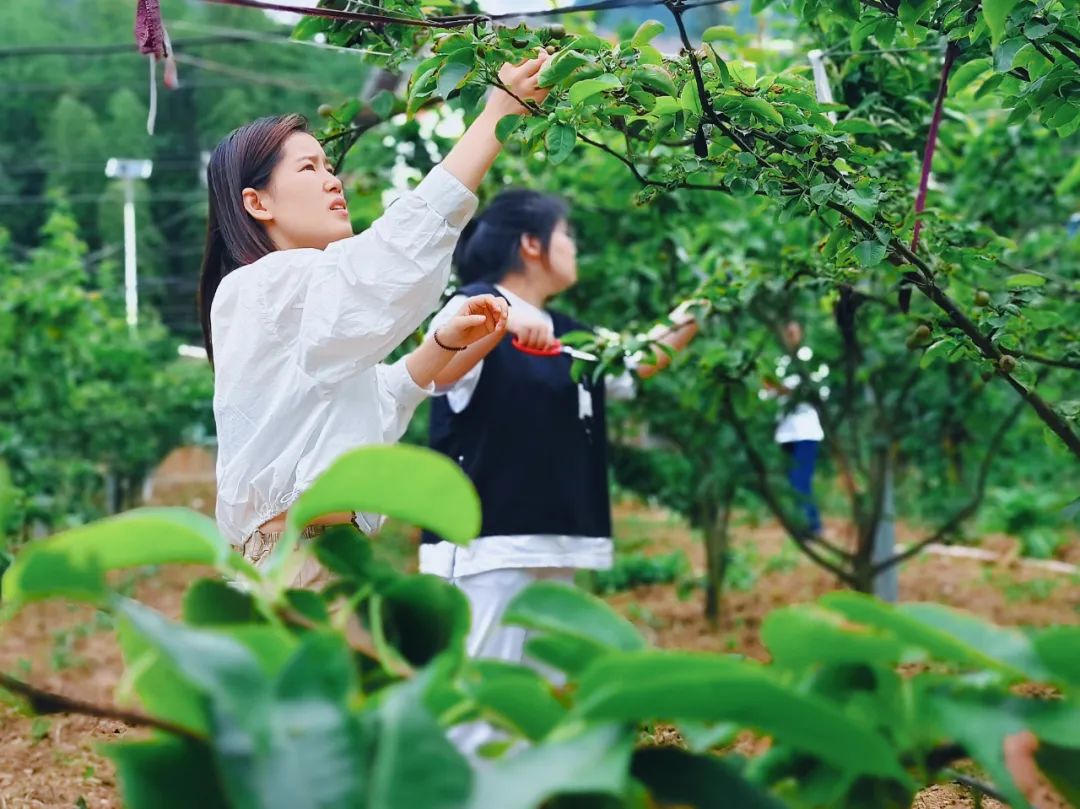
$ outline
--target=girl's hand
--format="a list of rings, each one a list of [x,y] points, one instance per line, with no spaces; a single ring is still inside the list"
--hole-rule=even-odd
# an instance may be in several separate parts
[[[527,60],[517,65],[507,63],[502,66],[499,72],[499,79],[513,95],[499,88],[494,89],[485,109],[495,114],[500,118],[506,115],[526,113],[526,108],[518,101],[534,101],[540,104],[547,96],[550,88],[538,88],[539,73],[550,56],[546,51],[540,50],[536,58]]]
[[[495,295],[485,294],[468,298],[456,315],[436,330],[438,341],[444,345],[455,349],[464,348],[492,334],[505,331],[508,319],[508,305],[506,300]]]
[[[533,315],[521,314],[517,311],[511,311],[507,328],[524,347],[540,350],[544,350],[553,346],[555,342],[553,326],[544,319]]]

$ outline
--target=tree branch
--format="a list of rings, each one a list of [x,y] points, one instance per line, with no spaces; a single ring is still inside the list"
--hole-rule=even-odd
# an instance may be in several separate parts
[[[976,512],[984,496],[992,462],[1000,449],[1003,437],[1017,419],[1024,406],[1022,399],[1013,408],[999,426],[989,441],[987,450],[980,465],[979,473],[970,500],[962,507],[933,535],[917,543],[903,552],[881,562],[872,568],[872,572],[875,576],[892,566],[900,563],[916,555],[929,545],[941,541],[956,531],[959,525]]]
[[[4,674],[0,672],[0,687],[25,698],[33,712],[38,715],[61,714],[78,714],[99,718],[120,721],[130,726],[151,727],[187,739],[200,742],[206,741],[203,736],[187,728],[147,715],[110,706],[100,706],[44,690]]]
[[[1062,43],[1055,41],[1051,41],[1051,45],[1071,61],[1078,66],[1080,66],[1080,55],[1078,55],[1065,45]]]

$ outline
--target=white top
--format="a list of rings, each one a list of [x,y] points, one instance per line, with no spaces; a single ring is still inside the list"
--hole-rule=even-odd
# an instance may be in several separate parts
[[[779,421],[773,439],[780,444],[800,441],[811,441],[820,442],[825,438],[817,410],[809,403],[801,402]],[[785,376],[790,363],[790,357],[784,355],[778,362],[776,374],[781,380],[783,386],[789,390],[794,390],[803,382],[798,374]],[[822,363],[816,371],[811,372],[810,377],[812,382],[818,383],[828,376],[829,370],[827,365]],[[807,346],[801,346],[797,352],[797,358],[803,362],[809,362],[813,357],[813,351]],[[828,387],[821,387],[821,394],[824,399],[828,397]],[[781,405],[786,400],[787,396],[780,396]]]
[[[608,569],[613,564],[613,544],[611,538],[556,535],[514,535],[481,537],[463,548],[448,542],[420,545],[420,571],[450,579],[507,568],[561,568]],[[452,410],[458,414],[467,408],[479,382],[483,366],[482,361],[450,387],[436,389],[436,395],[445,395]],[[632,399],[636,391],[633,375],[628,371],[616,377],[605,377],[606,394],[613,400]],[[497,284],[498,291],[507,298],[513,310],[544,319],[550,324],[552,320],[550,314]],[[430,329],[434,330],[454,316],[464,303],[466,297],[459,295],[451,299],[432,321]]]
[[[395,201],[368,231],[331,244],[325,249],[279,250],[225,276],[217,292],[211,310],[215,365],[214,409],[218,438],[216,515],[220,530],[233,544],[241,544],[258,526],[282,512],[343,452],[365,445],[398,441],[418,404],[433,391],[418,388],[402,361],[387,366],[381,362],[432,312],[447,281],[452,253],[462,229],[477,209],[477,197],[442,167],[436,167],[418,186]],[[379,517],[358,520],[365,530],[374,530]]]

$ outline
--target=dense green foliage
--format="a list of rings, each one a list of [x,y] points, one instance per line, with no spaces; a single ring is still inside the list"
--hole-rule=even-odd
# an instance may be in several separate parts
[[[358,226],[381,211],[382,193],[403,167],[425,172],[447,149],[434,118],[474,114],[499,64],[546,44],[560,51],[544,75],[555,89],[543,108],[501,126],[508,148],[484,193],[512,182],[564,192],[574,205],[584,281],[566,300],[587,321],[611,328],[589,343],[612,370],[645,341],[638,336],[679,299],[697,298],[705,326],[695,346],[616,414],[616,470],[621,484],[656,497],[689,517],[706,538],[712,608],[731,557],[727,539],[733,506],[764,503],[802,548],[864,590],[882,565],[870,557],[888,480],[896,479],[899,509],[928,526],[927,538],[957,539],[992,486],[984,526],[1019,532],[1036,555],[1054,551],[1077,480],[1078,246],[1064,226],[1078,199],[1077,12],[1070,4],[1005,0],[776,4],[768,10],[792,44],[774,49],[722,25],[680,34],[674,0],[665,19],[601,38],[574,16],[564,30],[467,26],[456,32],[304,22],[296,36],[391,53],[380,65],[409,73],[409,86],[336,103],[359,88],[349,62],[339,82],[310,98],[247,86],[227,95],[197,85],[168,98],[154,142],[131,135],[141,98],[113,85],[145,74],[145,63],[125,62],[91,104],[53,94],[21,126],[2,116],[4,148],[23,156],[47,144],[52,165],[3,174],[11,194],[101,192],[106,181],[72,169],[101,162],[103,143],[187,161],[229,127],[258,113],[335,103],[323,134],[342,163]],[[554,686],[529,668],[465,659],[468,606],[459,592],[435,578],[408,576],[376,560],[368,542],[335,530],[306,547],[338,576],[323,593],[288,590],[289,542],[260,573],[230,550],[207,520],[183,511],[138,511],[29,544],[2,579],[5,609],[54,596],[93,602],[115,617],[133,689],[155,736],[113,748],[128,806],[393,807],[686,806],[907,807],[916,788],[949,778],[950,763],[970,756],[1016,807],[1027,806],[1003,764],[1003,739],[1025,728],[1041,739],[1040,764],[1065,795],[1077,798],[1080,760],[1075,629],[1004,630],[934,605],[887,606],[851,592],[773,613],[762,630],[773,663],[649,649],[632,626],[587,594],[542,584],[521,594],[506,619],[536,631],[528,651],[566,677]],[[31,242],[47,221],[40,247],[2,258],[4,352],[26,354],[4,382],[19,393],[15,437],[3,434],[23,525],[41,492],[38,515],[94,514],[106,467],[135,479],[192,422],[199,385],[170,378],[191,368],[166,362],[172,350],[152,315],[136,340],[126,332],[107,265],[89,265],[76,233],[97,250],[116,242],[115,205],[77,213],[78,233],[59,201],[52,219],[29,206],[7,221],[17,245]],[[859,536],[849,557],[809,540],[783,480],[783,459],[771,441],[778,406],[757,393],[785,353],[777,329],[790,316],[804,321],[817,363],[829,365],[828,391],[792,358],[826,424],[829,476]],[[475,495],[453,465],[414,448],[365,449],[345,458],[293,508],[290,538],[306,516],[351,508],[387,513],[465,542],[478,528]],[[167,563],[207,564],[242,587],[205,577],[190,586],[177,624],[112,591],[109,570]],[[913,201],[945,41],[957,47],[920,249],[912,253]],[[445,738],[445,729],[481,717],[506,730],[487,767],[472,770]],[[147,244],[195,246],[197,219],[157,199]],[[166,18],[270,28],[257,13],[166,2]],[[301,46],[249,45],[217,58],[266,73]],[[749,761],[716,754],[744,728],[773,737],[769,753]],[[803,53],[824,47],[837,105],[818,103]],[[4,82],[64,74],[54,62],[0,61]],[[641,747],[643,725],[675,723],[687,748]],[[468,10],[456,3],[387,0],[384,11],[407,16]],[[129,29],[128,4],[111,1],[88,23],[96,32]],[[17,40],[53,41],[45,14],[18,15]],[[1021,696],[1015,685],[1044,683],[1060,700]],[[179,258],[159,272],[195,277],[191,259]],[[918,292],[908,313],[896,304],[901,281]],[[40,710],[65,708],[11,681]],[[3,96],[4,111],[25,109],[25,96]],[[167,186],[187,194],[195,182],[178,174]],[[56,268],[64,283],[39,291]],[[190,300],[180,285],[165,300]]]
[[[601,602],[575,588],[543,582],[524,590],[507,609],[506,621],[532,629],[529,654],[561,672],[566,682],[554,686],[529,667],[464,657],[469,607],[461,592],[436,577],[408,576],[375,561],[370,545],[350,530],[335,529],[298,551],[315,555],[338,576],[321,592],[288,590],[291,541],[278,546],[266,571],[256,571],[219,537],[209,519],[183,510],[141,510],[36,542],[19,555],[2,580],[8,614],[30,601],[61,596],[95,603],[115,618],[132,686],[156,731],[151,739],[112,746],[128,807],[192,806],[279,807],[369,806],[387,809],[572,806],[587,796],[592,806],[648,807],[660,802],[707,808],[728,800],[747,807],[908,807],[915,789],[946,777],[949,763],[970,755],[1018,808],[1028,806],[1003,764],[1003,739],[1025,728],[1042,742],[1041,766],[1066,794],[1075,794],[1080,748],[1076,695],[1080,680],[1073,654],[1078,631],[1062,627],[1029,634],[995,627],[930,603],[892,607],[850,592],[773,613],[762,628],[772,665],[726,656],[651,650],[635,629]],[[450,461],[425,449],[393,447],[360,449],[345,456],[290,511],[290,539],[309,516],[349,504],[417,522],[462,542],[479,528],[479,506],[468,481]],[[185,594],[181,624],[111,591],[106,574],[112,570],[162,563],[211,564],[241,586],[228,586],[215,577],[196,580]],[[443,734],[448,727],[480,718],[492,722],[507,733],[485,766],[473,770]],[[773,737],[769,752],[748,762],[711,753],[746,728]],[[675,723],[686,741],[685,749],[638,746],[639,726],[660,721]],[[1018,696],[1011,686],[1030,681],[1052,684],[1063,698],[1050,700]],[[65,710],[37,695],[38,710]],[[900,663],[923,664],[901,676]]]
[[[7,360],[0,365],[0,460],[10,473],[14,501],[0,524],[5,536],[25,539],[34,530],[46,532],[133,506],[138,500],[143,479],[170,449],[185,441],[203,440],[214,428],[207,406],[212,394],[212,379],[205,365],[176,357],[176,342],[148,310],[136,333],[125,323],[122,290],[115,286],[103,288],[89,281],[84,262],[88,248],[77,236],[76,224],[59,194],[55,211],[43,228],[39,245],[21,258],[14,255],[8,243],[0,248],[0,352]]]

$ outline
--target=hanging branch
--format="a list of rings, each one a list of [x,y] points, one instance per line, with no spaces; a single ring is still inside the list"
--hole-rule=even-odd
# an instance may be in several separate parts
[[[723,397],[724,414],[732,425],[754,470],[759,494],[801,551],[817,564],[829,571],[846,584],[854,587],[857,583],[855,577],[848,571],[820,555],[811,545],[812,539],[790,519],[769,482],[766,464],[747,433],[745,425],[737,414],[732,400],[730,386],[725,386]]]
[[[0,672],[0,687],[26,698],[32,711],[38,715],[61,714],[77,714],[119,721],[131,726],[151,727],[180,737],[199,742],[206,741],[203,736],[187,728],[147,715],[110,706],[100,706],[44,690],[4,674]]]
[[[972,495],[968,502],[953,514],[949,519],[938,531],[899,554],[880,562],[872,568],[872,574],[876,576],[885,570],[914,556],[930,545],[942,541],[954,533],[964,521],[976,513],[983,499],[992,463],[1000,448],[1005,435],[1015,422],[1024,407],[1024,403],[1021,399],[1012,409],[989,440],[987,449],[982,461]]]

